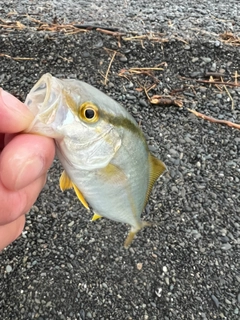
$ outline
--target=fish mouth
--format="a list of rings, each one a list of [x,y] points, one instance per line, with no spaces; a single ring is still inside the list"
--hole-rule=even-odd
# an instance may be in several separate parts
[[[26,131],[29,132],[36,133],[54,138],[56,137],[56,133],[52,127],[55,118],[59,103],[61,95],[61,91],[62,87],[61,81],[53,77],[51,74],[48,73],[43,75],[30,91],[25,101],[25,104],[29,110],[33,113],[34,117],[33,121]]]

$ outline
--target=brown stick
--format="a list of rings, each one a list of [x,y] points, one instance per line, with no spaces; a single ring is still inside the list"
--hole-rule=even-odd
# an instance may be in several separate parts
[[[102,26],[89,23],[90,24],[74,24],[74,27],[82,29],[91,30],[95,30],[99,29],[101,31],[103,30],[113,32],[119,32],[119,28],[115,27],[106,27]],[[111,34],[112,36],[112,33]]]
[[[21,57],[13,57],[6,54],[0,53],[0,57],[4,57],[14,60],[18,61],[19,60],[37,60],[35,58]]]
[[[227,93],[231,101],[232,111],[234,108],[234,101],[226,86],[225,85],[223,86]]]
[[[101,32],[101,33],[113,36],[119,37],[125,35],[125,33],[120,32],[112,31],[108,29],[96,28],[96,31]]]
[[[215,77],[219,77],[217,78],[224,77],[224,73],[214,72],[206,72],[205,75],[205,77],[211,77],[209,76]]]
[[[174,105],[180,107],[180,109],[183,105],[183,102],[180,100],[176,99],[172,97],[167,97],[159,95],[155,95],[150,98],[148,97],[151,104],[157,104],[161,105],[166,106]]]
[[[119,75],[120,76],[124,76],[126,72],[127,73],[134,74],[146,75],[150,77],[154,80],[155,83],[159,83],[159,79],[154,76],[152,72],[153,71],[159,71],[164,70],[163,68],[155,67],[144,67],[142,68],[136,68],[124,69],[120,70]]]
[[[116,54],[117,54],[117,52],[116,50],[113,54],[108,67],[105,75],[104,85],[106,85],[108,80],[108,75],[112,64]]]
[[[229,82],[215,81],[201,80],[197,80],[195,81],[199,83],[214,84],[212,85],[217,84],[229,86],[236,87],[240,87],[240,83],[238,84],[239,83]]]
[[[240,124],[237,124],[230,121],[225,120],[221,120],[213,118],[203,114],[191,109],[187,108],[188,112],[189,111],[198,117],[203,118],[201,119],[207,120],[214,123],[225,124],[231,127],[235,128],[240,129]]]

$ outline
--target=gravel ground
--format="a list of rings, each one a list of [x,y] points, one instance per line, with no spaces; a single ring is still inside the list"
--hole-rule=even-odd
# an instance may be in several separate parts
[[[240,71],[239,47],[221,42],[219,34],[227,31],[239,36],[240,26],[239,14],[240,6],[239,1],[201,1],[201,5],[190,1],[157,1],[150,8],[147,1],[123,1],[122,5],[113,0],[105,2],[99,1],[42,1],[9,1],[0,5],[1,25],[13,21],[19,21],[29,27],[22,30],[0,28],[0,86],[24,100],[28,91],[43,73],[49,72],[56,76],[79,78],[99,88],[124,105],[141,124],[152,152],[167,164],[170,173],[156,183],[143,217],[147,220],[154,221],[158,224],[140,232],[130,248],[126,250],[122,246],[128,227],[105,219],[90,223],[90,216],[77,200],[73,192],[60,192],[57,182],[62,168],[56,159],[50,170],[46,186],[27,217],[26,228],[21,237],[0,254],[0,319],[7,319],[131,320],[220,319],[240,320],[240,206],[239,192],[240,170],[240,130],[200,119],[189,112],[187,108],[195,109],[209,116],[240,123],[240,87],[221,87],[196,82],[197,79],[205,79],[206,72],[222,72],[224,81],[234,81],[233,74]],[[153,37],[140,41],[133,39],[120,40],[121,48],[117,37],[106,35],[96,31],[67,35],[63,32],[36,31],[36,23],[26,18],[26,12],[34,19],[50,22],[57,16],[59,22],[89,23],[102,26],[116,26],[134,36],[136,31],[143,35],[147,32],[162,32],[167,42],[153,41]],[[163,95],[178,94],[177,98],[183,102],[183,107],[151,105],[143,91],[135,90],[141,86],[151,86],[155,80],[157,85],[148,95],[158,94]],[[154,72],[154,77],[136,74],[119,77],[119,71],[135,67],[153,67],[162,63],[163,70]],[[117,51],[108,76],[108,84],[104,85],[104,78],[113,53],[105,48]],[[34,60],[19,60],[12,57],[30,58]]]

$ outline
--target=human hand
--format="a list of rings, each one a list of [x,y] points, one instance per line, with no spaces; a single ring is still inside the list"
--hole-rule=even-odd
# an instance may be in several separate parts
[[[37,135],[20,133],[28,127],[33,119],[33,115],[29,111],[26,106],[13,96],[0,88],[0,251],[17,238],[23,230],[25,222],[25,215],[30,209],[37,198],[46,181],[46,174],[53,160],[55,152],[55,147],[52,139]]]

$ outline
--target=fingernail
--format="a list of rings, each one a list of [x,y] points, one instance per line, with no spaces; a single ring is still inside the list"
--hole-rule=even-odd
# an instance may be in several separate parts
[[[27,160],[24,165],[19,172],[19,173],[16,179],[15,185],[15,189],[17,190],[22,188],[28,185],[34,181],[41,176],[44,172],[44,159],[40,156],[35,156]]]

